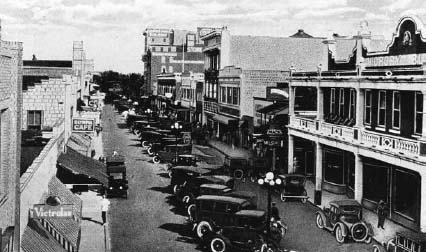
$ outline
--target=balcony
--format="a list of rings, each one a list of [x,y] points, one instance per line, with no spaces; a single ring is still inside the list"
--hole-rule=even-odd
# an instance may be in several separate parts
[[[289,127],[295,129],[311,133],[320,136],[327,137],[364,147],[374,148],[385,152],[417,158],[420,156],[426,156],[426,152],[421,150],[426,148],[426,143],[416,140],[383,134],[353,127],[333,124],[313,119],[293,116],[290,119]]]

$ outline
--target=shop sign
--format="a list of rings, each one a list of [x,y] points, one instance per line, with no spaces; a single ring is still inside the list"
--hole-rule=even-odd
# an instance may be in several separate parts
[[[35,204],[31,210],[30,208],[30,218],[44,219],[49,218],[64,219],[73,217],[73,206],[72,204],[68,204],[53,206],[45,204]]]
[[[95,123],[95,119],[87,118],[73,118],[72,121],[72,131],[75,132],[92,132],[94,131]]]
[[[282,142],[283,134],[282,130],[278,129],[268,129],[267,132],[268,139],[267,144],[270,146],[277,147],[281,146]]]
[[[387,56],[383,56],[369,57],[365,59],[366,68],[367,67],[379,67],[400,66],[405,66],[422,65],[424,61],[425,63],[426,61],[426,53],[421,53],[423,54],[407,54],[403,55]]]

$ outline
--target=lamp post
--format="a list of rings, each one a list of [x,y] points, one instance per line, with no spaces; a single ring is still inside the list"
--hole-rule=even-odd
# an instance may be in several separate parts
[[[272,189],[275,185],[279,185],[283,182],[280,178],[274,177],[274,173],[272,172],[267,172],[265,178],[261,178],[258,180],[258,184],[261,185],[266,185],[268,189],[267,202],[267,239],[271,238],[270,237],[271,215],[271,207]]]
[[[171,125],[171,129],[175,131],[175,162],[177,162],[178,157],[177,150],[177,146],[178,134],[183,127],[182,125],[177,122],[175,122],[175,123]]]
[[[148,114],[148,119],[151,119],[151,113],[153,112],[149,107],[147,110],[146,108],[146,112],[145,110],[146,114]]]

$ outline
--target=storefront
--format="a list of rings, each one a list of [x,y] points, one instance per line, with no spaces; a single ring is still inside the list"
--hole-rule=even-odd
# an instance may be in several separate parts
[[[340,149],[329,147],[328,146],[323,148],[323,164],[324,180],[323,189],[337,194],[346,194],[349,198],[353,198],[354,185],[355,173],[355,165],[354,154]]]
[[[386,203],[389,208],[389,218],[399,223],[414,229],[417,229],[419,225],[420,214],[421,178],[418,173],[398,166],[394,166],[387,163],[372,159],[365,158],[363,163],[364,167],[363,176],[364,183],[363,192],[363,205],[371,210],[375,210],[379,201],[382,200]]]

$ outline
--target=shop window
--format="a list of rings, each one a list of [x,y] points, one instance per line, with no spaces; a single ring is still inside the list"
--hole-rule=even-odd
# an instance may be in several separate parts
[[[233,97],[232,104],[237,105],[239,104],[239,88],[235,88],[234,86],[233,91]]]
[[[354,89],[351,89],[350,92],[350,105],[349,114],[349,118],[351,118],[355,119],[356,113],[356,95],[355,95],[356,93]]]
[[[378,110],[377,125],[381,127],[385,127],[386,119],[386,91],[382,90],[380,90],[378,96],[379,94],[378,101]]]
[[[343,117],[345,116],[345,112],[344,110],[345,106],[343,105],[345,105],[345,101],[344,90],[345,89],[341,88],[339,90],[339,115]]]
[[[36,110],[32,110],[34,111],[27,111],[27,127],[28,129],[32,129],[41,130],[42,118],[42,111]]]
[[[226,87],[221,87],[221,101],[222,103],[226,103]]]
[[[398,91],[394,91],[393,93],[393,97],[392,114],[392,128],[397,129],[401,128],[400,127],[400,119],[401,121],[400,112],[400,94]]]
[[[402,169],[394,169],[393,182],[394,186],[393,187],[393,205],[394,211],[403,216],[413,221],[418,220],[418,211],[420,207],[419,202],[420,196],[419,192],[420,184],[420,176]]]
[[[329,182],[337,184],[344,184],[343,177],[344,172],[343,167],[343,153],[342,151],[327,149],[324,151],[325,161],[325,175],[324,177],[327,182]]]
[[[381,200],[387,202],[388,196],[387,192],[389,179],[388,172],[389,167],[384,166],[379,164],[375,162],[366,162],[365,164],[364,162],[363,177],[364,186],[363,190],[364,198],[374,202],[378,202]]]
[[[415,95],[415,122],[414,126],[415,128],[414,130],[415,134],[422,134],[422,127],[423,109],[423,94],[420,92],[416,92]]]
[[[336,113],[335,108],[335,89],[333,88],[331,88],[330,101],[330,112],[331,114],[335,114]]]
[[[372,94],[371,90],[366,90],[365,93],[365,102],[364,107],[365,105],[364,112],[365,112],[364,119],[364,123],[367,125],[371,125],[371,114],[372,98]]]

